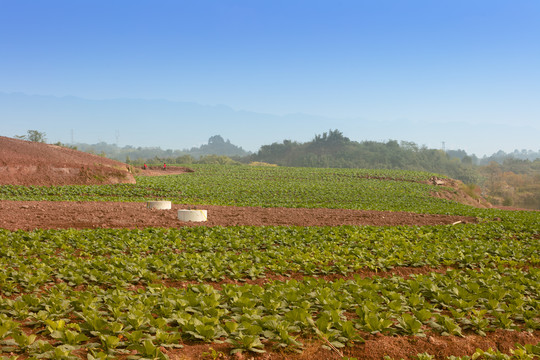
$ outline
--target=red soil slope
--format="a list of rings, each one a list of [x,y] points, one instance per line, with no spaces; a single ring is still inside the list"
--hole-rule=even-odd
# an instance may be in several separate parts
[[[17,185],[40,185],[44,186],[78,184],[82,185],[124,183],[136,183],[128,165],[117,161],[59,146],[14,139],[0,136],[0,185],[12,184]]]

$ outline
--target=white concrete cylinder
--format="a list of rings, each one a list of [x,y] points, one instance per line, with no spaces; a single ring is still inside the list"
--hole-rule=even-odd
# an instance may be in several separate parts
[[[167,210],[171,209],[171,201],[148,201],[147,204],[147,208],[152,209]]]
[[[207,221],[207,210],[178,210],[178,219],[181,221],[185,221],[202,222]]]

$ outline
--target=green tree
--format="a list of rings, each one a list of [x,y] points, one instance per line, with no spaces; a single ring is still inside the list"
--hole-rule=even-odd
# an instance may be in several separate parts
[[[46,141],[46,134],[45,132],[41,132],[37,130],[28,130],[26,135],[16,135],[15,138],[21,139],[29,141],[36,142],[45,143]]]

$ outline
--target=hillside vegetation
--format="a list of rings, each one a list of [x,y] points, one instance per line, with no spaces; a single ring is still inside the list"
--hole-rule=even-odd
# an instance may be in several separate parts
[[[512,154],[497,153],[493,156],[481,160],[462,151],[445,151],[425,148],[411,142],[399,142],[392,140],[385,143],[369,141],[359,142],[352,141],[337,130],[330,130],[330,132],[315,136],[311,142],[299,143],[288,140],[278,143],[262,146],[257,153],[249,157],[250,160],[277,164],[283,166],[294,166],[340,168],[365,168],[396,169],[435,172],[457,179],[472,186],[470,191],[474,191],[474,184],[482,188],[483,193],[493,204],[540,209],[540,157],[532,161],[527,158],[535,154],[528,152],[516,153],[524,159],[515,159]]]
[[[316,135],[312,141],[304,143],[299,143],[288,140],[278,143],[262,146],[258,152],[250,157],[251,160],[272,163],[284,166],[319,167],[334,168],[368,168],[424,171],[443,174],[462,181],[468,183],[477,181],[477,175],[474,171],[472,165],[459,160],[449,158],[444,151],[421,147],[411,142],[398,142],[394,140],[389,141],[385,143],[372,141],[357,142],[345,137],[339,130],[332,130],[321,135]]]
[[[535,209],[540,209],[540,152],[523,150],[507,153],[500,151],[488,157],[479,158],[462,150],[450,150],[430,149],[412,142],[391,140],[386,142],[366,141],[359,142],[350,140],[338,130],[331,130],[316,136],[310,141],[303,143],[290,140],[261,146],[257,153],[251,154],[218,135],[211,137],[206,144],[191,149],[179,150],[163,150],[159,148],[136,148],[132,146],[119,147],[104,143],[92,145],[84,144],[76,145],[82,150],[100,154],[135,165],[141,165],[145,162],[157,164],[167,163],[178,164],[219,164],[252,163],[297,167],[303,167],[385,169],[423,171],[442,174],[461,181],[469,186],[471,193],[481,193],[494,204]]]

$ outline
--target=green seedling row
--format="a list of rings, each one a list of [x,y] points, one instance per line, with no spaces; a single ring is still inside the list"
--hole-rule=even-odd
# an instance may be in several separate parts
[[[481,271],[469,270],[411,276],[407,279],[396,277],[377,277],[330,281],[312,278],[255,285],[223,284],[219,290],[207,284],[191,285],[184,289],[152,285],[136,290],[90,286],[80,291],[62,282],[39,293],[26,294],[12,299],[0,298],[0,350],[36,356],[59,346],[68,346],[72,349],[85,348],[117,356],[135,348],[144,357],[144,346],[161,346],[180,347],[183,342],[230,342],[237,351],[263,352],[268,349],[283,348],[292,351],[301,351],[305,338],[322,337],[338,348],[364,341],[363,337],[373,334],[424,336],[431,333],[453,336],[463,336],[468,333],[485,334],[498,329],[535,331],[540,328],[540,270],[535,268],[525,271],[500,268]],[[36,346],[36,334],[41,340]]]
[[[209,281],[258,279],[271,275],[289,276],[293,274],[320,276],[336,274],[349,275],[362,271],[380,272],[402,267],[494,268],[500,266],[540,266],[540,239],[538,223],[492,223],[462,224],[458,226],[408,227],[227,227],[129,230],[123,229],[73,230],[0,231],[0,289],[8,295],[17,291],[32,291],[55,279],[77,285],[119,285],[167,281]]]

